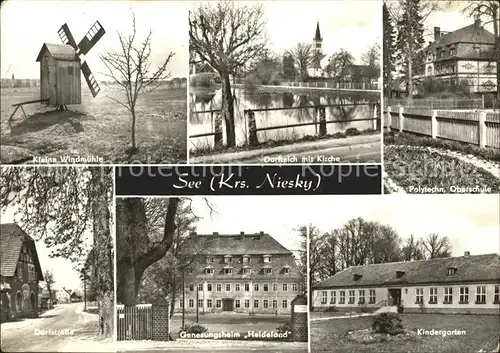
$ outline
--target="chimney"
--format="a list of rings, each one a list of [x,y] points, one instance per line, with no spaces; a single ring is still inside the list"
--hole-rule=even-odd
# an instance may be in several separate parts
[[[196,231],[192,231],[191,230],[190,235],[197,235],[197,232]]]
[[[434,38],[435,42],[437,42],[441,35],[440,27],[434,27]]]
[[[245,234],[244,231],[240,231],[240,235],[243,236]]]
[[[213,232],[214,237],[215,236],[218,236],[220,234],[217,232]]]
[[[260,231],[259,233],[260,235],[264,235],[264,231]]]
[[[466,257],[470,256],[470,252],[469,251],[465,251],[464,253],[464,257]]]
[[[481,21],[480,17],[476,17],[474,23],[474,28],[477,30],[481,28]]]

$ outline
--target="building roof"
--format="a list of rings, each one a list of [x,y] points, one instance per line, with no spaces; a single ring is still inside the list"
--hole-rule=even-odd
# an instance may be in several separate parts
[[[361,266],[352,266],[336,274],[330,278],[314,286],[315,289],[328,288],[359,287],[380,287],[398,285],[439,284],[469,282],[496,281],[500,281],[500,256],[497,254],[487,254],[483,255],[479,255],[414,261],[373,264]],[[457,268],[456,275],[448,275],[448,268]],[[397,277],[397,272],[404,272],[401,277]],[[355,275],[361,275],[360,279],[355,280]]]
[[[216,233],[210,234],[200,234],[192,233],[188,241],[192,240],[194,247],[187,246],[186,248],[192,250],[192,248],[202,250],[203,255],[250,255],[281,254],[293,254],[271,236],[263,232],[259,233],[251,234],[239,233],[241,234],[220,234]]]
[[[316,41],[320,41],[322,40],[320,32],[319,22],[318,20],[317,24],[314,40]]]
[[[54,59],[59,60],[73,61],[78,60],[74,48],[69,45],[56,44],[52,44],[44,43],[38,55],[36,60],[37,62],[41,61],[41,58],[44,51],[47,50]]]
[[[33,251],[35,267],[38,273],[39,280],[43,280],[43,275],[39,261],[34,240],[28,235],[15,223],[7,223],[5,224],[0,224],[0,275],[7,277],[14,276],[17,266],[23,243],[26,242],[31,246]]]
[[[494,34],[488,31],[481,26],[475,23],[473,24],[445,34],[438,39],[436,45],[438,48],[440,47],[458,43],[472,43],[495,44],[495,39]]]

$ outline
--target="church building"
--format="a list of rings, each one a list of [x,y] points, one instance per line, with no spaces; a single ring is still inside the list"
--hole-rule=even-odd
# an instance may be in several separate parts
[[[327,56],[323,53],[322,42],[323,44],[323,39],[321,36],[319,21],[317,23],[315,35],[313,39],[313,44],[312,48],[313,54],[313,59],[308,70],[308,75],[311,77],[321,77],[325,76],[323,68],[326,66],[323,59]]]

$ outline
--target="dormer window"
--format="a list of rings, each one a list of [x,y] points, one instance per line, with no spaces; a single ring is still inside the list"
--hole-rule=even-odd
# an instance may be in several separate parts
[[[251,268],[248,266],[244,266],[242,269],[242,274],[250,274],[251,272]]]
[[[209,264],[213,263],[214,262],[214,258],[211,256],[207,256],[206,259],[206,263]]]
[[[263,262],[266,263],[270,263],[271,261],[271,255],[264,255],[263,258]]]
[[[447,270],[447,275],[449,276],[456,275],[457,271],[457,268],[453,267],[449,267]]]
[[[356,281],[362,278],[362,275],[360,274],[354,274],[353,279],[354,277],[354,281]]]
[[[248,263],[246,264],[250,263],[250,256],[248,255],[243,255],[242,258],[242,263]]]
[[[207,266],[205,269],[205,273],[208,274],[214,274],[214,268],[211,266]]]
[[[267,266],[263,268],[263,273],[266,274],[272,274],[272,268],[269,266]]]
[[[283,274],[288,275],[290,272],[290,266],[287,265],[283,267]]]
[[[403,271],[396,271],[396,277],[398,278],[402,278],[405,274],[405,272]]]
[[[225,255],[224,258],[224,263],[228,264],[232,263],[232,256],[230,255]]]
[[[227,266],[223,268],[223,271],[224,275],[231,275],[233,272],[233,268],[229,266]]]

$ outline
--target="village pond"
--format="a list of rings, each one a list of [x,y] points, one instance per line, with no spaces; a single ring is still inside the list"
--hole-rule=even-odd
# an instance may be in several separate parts
[[[319,124],[296,126],[293,125],[318,122],[315,107],[320,105],[325,106],[325,113],[326,121],[339,121],[335,123],[326,123],[327,134],[331,135],[352,128],[362,131],[373,128],[373,121],[369,120],[354,121],[360,119],[370,119],[370,104],[380,103],[380,94],[376,92],[355,92],[332,90],[261,87],[247,89],[239,87],[233,89],[235,100],[235,123],[236,145],[241,146],[247,144],[248,128],[244,114],[247,109],[255,110],[256,129],[269,128],[280,126],[284,127],[256,132],[259,142],[290,140],[298,140],[308,136],[318,136]],[[222,95],[220,88],[210,89],[194,87],[190,87],[190,119],[189,132],[190,136],[214,132],[215,111],[221,108]],[[190,138],[190,150],[214,148],[214,135]],[[224,145],[227,139],[223,133]],[[195,113],[203,111],[213,111],[204,113]],[[223,121],[223,131],[225,131],[225,122]]]

